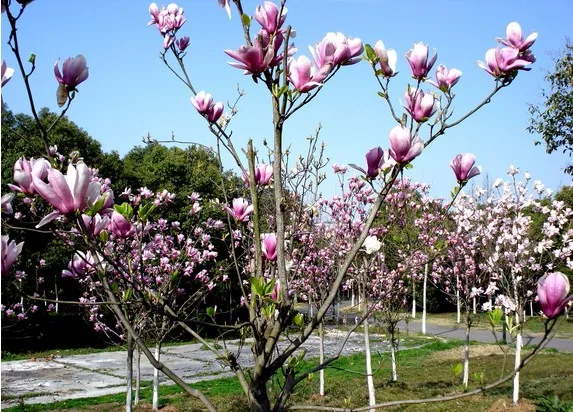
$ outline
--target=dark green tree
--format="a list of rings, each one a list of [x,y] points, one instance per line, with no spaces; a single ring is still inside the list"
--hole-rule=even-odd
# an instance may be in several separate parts
[[[559,57],[555,59],[555,68],[546,75],[545,79],[547,83],[546,88],[541,91],[544,101],[541,105],[530,104],[529,108],[530,116],[530,123],[527,129],[531,134],[537,134],[541,137],[541,141],[535,141],[536,146],[545,143],[547,154],[561,149],[563,153],[573,154],[573,44],[567,38],[564,49],[560,53]],[[565,167],[565,173],[573,175],[573,163]]]

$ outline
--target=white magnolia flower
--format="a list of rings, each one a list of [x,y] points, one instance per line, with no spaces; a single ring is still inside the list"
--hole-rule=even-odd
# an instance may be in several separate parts
[[[375,237],[377,236],[368,236],[364,241],[363,245],[367,254],[371,254],[376,252],[380,250],[382,243]]]

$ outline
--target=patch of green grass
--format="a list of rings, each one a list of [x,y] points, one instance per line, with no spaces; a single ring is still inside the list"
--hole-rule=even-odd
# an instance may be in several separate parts
[[[544,320],[542,317],[538,316],[530,317],[528,316],[523,327],[524,333],[535,334],[543,334],[545,329]],[[556,331],[556,337],[567,338],[573,338],[573,317],[568,319],[562,316],[555,327]],[[450,326],[456,325],[456,313],[444,313],[434,314],[427,314],[427,320],[429,323],[433,323]],[[484,312],[479,312],[475,315],[471,315],[474,317],[474,323],[472,324],[472,328],[491,329],[488,314]],[[502,325],[497,325],[496,330],[501,331]],[[463,319],[462,322],[459,326],[464,327]]]

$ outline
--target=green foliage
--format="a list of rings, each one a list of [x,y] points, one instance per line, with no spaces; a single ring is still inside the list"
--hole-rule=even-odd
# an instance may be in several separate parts
[[[573,402],[561,401],[557,395],[551,396],[540,396],[535,403],[537,412],[569,412],[573,411]]]
[[[541,106],[530,104],[529,111],[531,115],[530,124],[527,129],[530,133],[539,134],[546,146],[546,152],[551,153],[559,149],[564,153],[573,154],[573,44],[567,40],[564,48],[555,62],[555,68],[546,75],[547,88],[542,91],[544,102]],[[573,165],[569,164],[565,169],[565,173],[573,175]],[[535,141],[536,146],[543,143],[540,141]]]

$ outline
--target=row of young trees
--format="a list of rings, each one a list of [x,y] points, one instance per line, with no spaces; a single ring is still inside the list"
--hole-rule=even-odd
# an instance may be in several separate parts
[[[452,92],[462,73],[439,64],[433,81],[429,80],[438,55],[430,56],[428,46],[418,42],[406,55],[414,81],[406,86],[404,114],[392,102],[397,54],[379,41],[373,47],[339,33],[329,33],[311,51],[312,61],[303,55],[295,59],[291,26],[287,26],[285,0],[278,5],[268,1],[256,8],[253,18],[244,13],[241,0],[234,0],[244,34],[245,46],[225,52],[269,94],[272,104],[273,139],[268,154],[256,151],[251,140],[242,153],[234,144],[230,129],[237,107],[233,106],[227,115],[223,104],[195,86],[184,67],[189,38],[178,33],[186,22],[183,9],[172,3],[161,10],[154,2],[150,7],[151,22],[162,36],[163,60],[194,96],[191,102],[217,140],[216,162],[209,163],[206,152],[196,153],[196,164],[215,164],[219,203],[189,187],[188,183],[203,180],[198,172],[171,174],[172,168],[184,167],[173,150],[173,162],[160,162],[161,145],[135,151],[124,179],[160,179],[161,186],[113,190],[113,182],[75,153],[61,156],[50,137],[60,118],[46,124],[34,110],[32,118],[45,154],[40,158],[23,157],[15,162],[13,193],[2,197],[2,212],[13,213],[16,197],[34,222],[32,230],[54,235],[73,255],[63,275],[76,281],[83,294],[78,303],[88,309],[95,328],[108,333],[119,333],[138,347],[154,366],[213,411],[215,407],[206,395],[184,381],[160,360],[161,344],[172,327],[180,327],[215,353],[224,365],[235,373],[251,410],[262,411],[307,408],[288,403],[295,386],[339,357],[321,358],[319,364],[303,369],[298,350],[317,329],[323,335],[325,315],[343,288],[356,285],[365,308],[363,316],[367,369],[368,410],[386,406],[376,402],[369,351],[368,318],[377,311],[383,313],[391,333],[403,314],[413,284],[431,281],[461,301],[470,331],[469,301],[485,295],[511,318],[517,334],[514,372],[477,390],[483,390],[514,378],[514,402],[518,401],[519,371],[546,341],[570,298],[567,277],[556,269],[572,267],[571,209],[558,200],[543,204],[528,197],[526,184],[495,184],[501,190],[479,203],[459,194],[470,179],[480,173],[472,154],[460,154],[451,163],[457,185],[448,203],[427,197],[427,188],[410,182],[404,175],[428,145],[478,111],[536,60],[530,49],[538,35],[523,36],[519,23],[510,23],[499,47],[488,50],[483,68],[493,79],[492,91],[469,113],[454,118]],[[359,174],[346,180],[347,166],[336,166],[343,193],[330,200],[320,198],[318,189],[324,178],[324,149],[313,136],[305,155],[293,160],[283,146],[283,126],[325,89],[337,72],[364,59],[371,66],[383,99],[397,124],[389,128],[389,149],[376,147],[367,152],[365,168],[350,164]],[[544,340],[532,354],[521,360],[519,331],[523,306],[535,296],[535,282],[541,277],[537,290],[541,309],[548,319]],[[59,84],[57,96],[63,116],[76,96],[77,87],[89,77],[85,57],[69,58],[55,73]],[[2,276],[17,290],[24,275],[14,265],[24,246],[3,235]],[[12,31],[9,44],[26,79],[33,71],[25,71],[17,40],[17,24],[27,6],[1,2]],[[238,288],[240,300],[228,306],[243,315],[229,319],[218,304],[199,309],[216,291]],[[220,341],[238,335],[243,343],[235,353],[207,341],[201,327],[207,324],[220,330]],[[4,313],[23,313],[42,297],[20,291],[21,302],[6,302]],[[221,172],[220,150],[227,150],[242,173],[243,183]],[[318,309],[305,318],[295,307],[296,300],[303,295],[314,302]],[[530,239],[531,212],[543,214],[540,239]],[[104,306],[114,315],[113,327],[104,319]],[[271,393],[269,382],[277,380],[279,391]],[[34,103],[29,83],[25,83],[32,107]],[[230,1],[218,1],[230,13]],[[464,382],[469,368],[467,349]],[[187,190],[178,198],[172,191]],[[390,347],[395,355],[394,333]],[[125,405],[131,407],[130,391]],[[250,363],[244,360],[250,348]],[[148,338],[155,344],[152,354]]]

